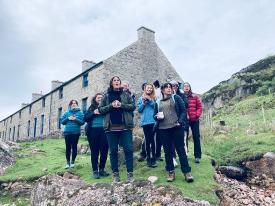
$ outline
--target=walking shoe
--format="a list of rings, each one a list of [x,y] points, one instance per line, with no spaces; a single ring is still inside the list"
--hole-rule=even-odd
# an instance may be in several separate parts
[[[99,179],[100,177],[100,175],[98,171],[93,171],[93,175],[94,179]]]
[[[120,181],[120,177],[118,172],[114,172],[113,175],[113,183],[119,183]]]
[[[174,171],[170,171],[169,173],[168,171],[167,182],[173,182],[175,179],[175,172]]]
[[[104,170],[105,169],[100,169],[99,171],[99,175],[103,177],[109,176],[109,173]]]
[[[195,163],[199,163],[198,164],[200,163],[200,158],[195,158]]]
[[[188,182],[189,183],[194,181],[192,174],[189,172],[188,173],[184,173],[184,175],[186,182]]]
[[[134,180],[133,172],[128,172],[127,175],[127,182],[133,182]]]
[[[153,157],[151,160],[151,167],[153,168],[157,167],[156,161]]]
[[[73,164],[72,162],[70,165],[70,168],[74,168],[75,166],[74,162]]]
[[[176,166],[177,168],[178,164],[175,158],[173,158],[173,162],[175,168]]]
[[[66,169],[70,168],[70,164],[68,162],[65,167],[65,169]]]
[[[143,156],[139,156],[138,161],[141,162],[145,160],[147,158]]]

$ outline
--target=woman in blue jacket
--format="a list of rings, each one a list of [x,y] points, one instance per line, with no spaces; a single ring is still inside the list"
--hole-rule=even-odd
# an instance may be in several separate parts
[[[65,167],[66,169],[71,168],[69,167],[74,168],[75,164],[75,159],[77,155],[77,146],[80,134],[81,129],[81,125],[85,124],[84,120],[84,116],[79,107],[78,106],[78,102],[75,100],[71,100],[69,104],[69,110],[65,112],[61,118],[61,122],[64,126],[65,124],[64,132],[66,147],[66,157],[67,163]],[[72,158],[70,158],[71,154],[72,152]]]
[[[141,127],[143,128],[145,140],[146,149],[147,165],[149,167],[156,167],[156,142],[154,136],[153,128],[155,123],[154,116],[154,108],[156,96],[155,97],[155,92],[153,84],[147,84],[145,85],[143,94],[138,100],[138,112],[141,113]]]

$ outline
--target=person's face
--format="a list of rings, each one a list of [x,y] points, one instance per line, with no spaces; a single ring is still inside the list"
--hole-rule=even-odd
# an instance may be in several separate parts
[[[176,93],[177,92],[179,87],[177,86],[179,85],[175,84],[173,85],[173,89]]]
[[[147,85],[145,88],[145,91],[147,95],[148,95],[152,94],[153,90],[153,87],[151,85]]]
[[[103,97],[102,95],[97,95],[95,100],[99,105]]]
[[[129,90],[129,84],[124,82],[122,85],[124,91],[125,90]]]
[[[171,95],[172,93],[172,87],[169,85],[163,89],[164,96],[165,95]]]
[[[118,77],[114,77],[116,78],[113,78],[112,83],[112,85],[114,89],[119,89],[121,86],[121,82],[119,78]]]
[[[78,106],[76,102],[77,101],[72,101],[71,108],[77,108]]]
[[[184,84],[184,92],[189,92],[190,91],[190,87],[189,84]]]

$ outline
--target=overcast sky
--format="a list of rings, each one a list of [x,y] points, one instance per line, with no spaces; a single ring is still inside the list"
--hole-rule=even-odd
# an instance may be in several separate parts
[[[190,82],[195,92],[202,93],[224,80],[229,78],[232,74],[262,58],[275,54],[275,0],[203,0],[197,1],[177,0],[173,1],[155,0],[140,0],[130,1],[114,0],[110,1],[100,0],[58,0],[54,1],[44,0],[0,0],[0,69],[1,73],[0,90],[0,100],[1,104],[0,115],[0,121],[20,108],[21,102],[31,102],[31,93],[41,91],[45,93],[50,92],[50,80],[57,80],[66,81],[81,72],[81,60],[86,59],[98,62],[107,58],[137,40],[137,28],[145,26],[155,31],[157,43],[180,75],[184,80]]]

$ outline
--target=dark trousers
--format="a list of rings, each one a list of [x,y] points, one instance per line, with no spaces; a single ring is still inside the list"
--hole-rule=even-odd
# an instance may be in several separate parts
[[[158,132],[154,133],[155,137],[156,147],[156,158],[160,158],[161,156],[161,150],[162,144],[160,138],[158,134]],[[144,137],[142,144],[140,155],[141,156],[145,158],[146,156],[146,142]]]
[[[63,135],[65,136],[66,152],[66,159],[68,163],[70,162],[71,152],[72,154],[71,162],[74,163],[75,161],[75,159],[77,155],[77,146],[79,139],[80,134],[65,134],[67,135]]]
[[[194,146],[194,154],[195,158],[201,158],[201,150],[200,137],[199,120],[193,122],[189,122],[189,125],[191,129],[193,138]],[[187,132],[187,146],[188,144],[189,129]]]
[[[110,153],[110,159],[111,167],[113,172],[117,172],[119,171],[118,166],[118,148],[119,144],[121,145],[124,151],[126,164],[127,172],[133,172],[133,143],[132,130],[124,130],[122,131],[111,131],[106,132]]]
[[[94,127],[89,129],[89,132],[87,136],[91,152],[91,160],[93,171],[104,170],[107,158],[108,150],[108,143],[106,135],[104,129],[101,127]],[[100,155],[99,166],[98,164],[99,154]]]
[[[146,155],[148,159],[152,157],[154,159],[156,159],[156,145],[155,136],[153,130],[154,124],[147,124],[149,125],[144,125],[143,128],[145,138],[146,146]]]
[[[174,145],[178,155],[181,167],[182,172],[185,173],[192,171],[189,165],[184,147],[184,140],[183,136],[184,132],[184,128],[180,127],[173,127],[175,128],[163,129],[159,129],[159,132],[160,138],[164,148],[166,165],[166,169],[168,172],[173,171],[174,171],[173,156],[173,145]]]

